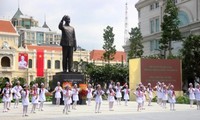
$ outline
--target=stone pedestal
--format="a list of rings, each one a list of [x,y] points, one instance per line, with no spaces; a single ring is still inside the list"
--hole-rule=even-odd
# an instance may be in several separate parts
[[[53,76],[52,88],[54,89],[57,85],[57,82],[60,82],[61,87],[62,86],[64,82],[72,82],[70,83],[75,84],[79,85],[77,84],[86,82],[84,80],[84,75],[80,73],[76,72],[61,72],[59,73],[55,73],[57,74]],[[56,104],[55,93],[54,93],[52,101],[52,104]],[[61,99],[61,104],[64,104],[63,99],[63,95]]]

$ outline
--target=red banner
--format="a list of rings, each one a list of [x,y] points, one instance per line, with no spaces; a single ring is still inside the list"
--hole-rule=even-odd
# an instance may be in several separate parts
[[[28,54],[26,53],[19,53],[18,62],[18,68],[20,69],[24,69],[28,68]]]
[[[37,50],[37,57],[36,62],[37,60],[37,67],[36,65],[37,71],[37,76],[39,77],[43,77],[44,75],[44,51],[42,50]]]

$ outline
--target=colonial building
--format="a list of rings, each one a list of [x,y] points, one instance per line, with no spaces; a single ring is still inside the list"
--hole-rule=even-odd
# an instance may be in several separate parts
[[[163,16],[166,4],[166,0],[139,0],[135,6],[138,11],[138,18],[139,22],[138,25],[141,31],[143,38],[142,43],[144,46],[144,52],[143,56],[153,55],[157,54],[161,54],[159,50],[159,40],[161,37],[161,28],[160,26],[163,21]],[[176,5],[179,9],[178,17],[180,21],[179,27],[183,37],[187,37],[190,34],[200,34],[200,1],[198,0],[174,0],[174,1]],[[178,54],[178,52],[182,46],[182,42],[174,42],[172,43],[173,51],[172,49],[173,54]],[[129,51],[129,44],[128,41],[124,48],[126,53]]]

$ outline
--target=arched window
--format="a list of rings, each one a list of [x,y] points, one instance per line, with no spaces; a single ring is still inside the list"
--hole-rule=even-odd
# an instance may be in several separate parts
[[[179,26],[184,26],[189,24],[190,23],[189,18],[186,12],[182,11],[179,11],[178,15],[179,21],[180,21]]]
[[[60,62],[61,61],[57,60],[55,62],[55,69],[60,69]]]
[[[32,68],[32,59],[30,59],[29,58],[28,63],[29,68]]]
[[[10,58],[8,57],[3,57],[1,60],[1,66],[4,67],[11,67],[11,65]]]
[[[47,63],[47,68],[50,69],[51,69],[51,60],[48,60]]]

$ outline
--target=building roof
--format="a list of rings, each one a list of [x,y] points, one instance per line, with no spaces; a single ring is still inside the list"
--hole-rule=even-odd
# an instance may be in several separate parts
[[[103,60],[103,56],[104,50],[94,50],[90,52],[90,60]],[[126,57],[125,52],[121,51],[116,51],[116,53],[114,57],[114,60],[112,61],[122,61],[123,58],[123,61],[126,61]]]
[[[12,19],[15,19],[20,18],[21,14],[22,16],[23,14],[19,8],[18,8],[17,12],[15,14]]]
[[[9,20],[0,20],[0,32],[7,33],[11,33],[14,34],[12,33],[17,34],[17,32],[12,24]]]
[[[27,45],[28,50],[32,51],[33,50],[46,50],[48,52],[53,52],[51,51],[60,52],[62,51],[62,47],[60,46],[43,46],[31,45]]]

